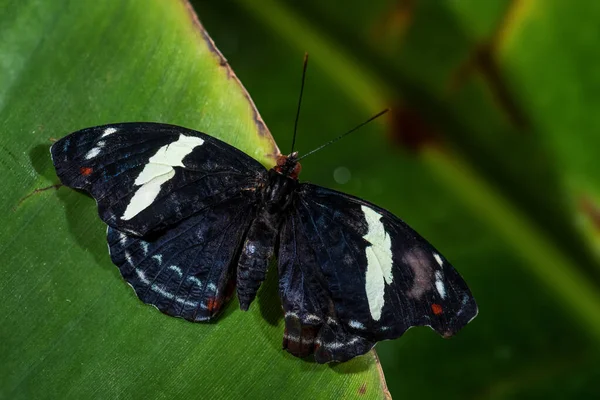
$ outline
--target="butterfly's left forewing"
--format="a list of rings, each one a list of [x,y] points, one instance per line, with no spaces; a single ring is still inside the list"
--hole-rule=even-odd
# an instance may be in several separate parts
[[[140,236],[172,226],[207,208],[227,201],[245,191],[255,191],[258,184],[265,179],[266,171],[262,165],[241,151],[217,139],[203,133],[177,126],[153,123],[121,123],[89,128],[73,133],[56,142],[51,149],[53,162],[61,182],[67,186],[86,190],[96,199],[100,216],[105,223],[118,230]]]
[[[334,191],[309,184],[302,184],[298,192],[293,209],[283,224],[280,240],[279,260],[280,292],[285,313],[286,327],[284,346],[295,355],[304,356],[314,352],[317,362],[344,361],[370,350],[377,341],[399,337],[411,326],[427,325],[446,337],[450,336],[467,324],[477,313],[477,306],[466,284],[449,262],[424,239],[402,221],[390,213],[363,200]]]

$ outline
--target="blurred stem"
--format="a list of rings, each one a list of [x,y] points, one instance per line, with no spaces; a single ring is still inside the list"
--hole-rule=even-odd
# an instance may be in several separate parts
[[[600,308],[600,295],[581,273],[571,258],[555,246],[549,236],[538,227],[529,216],[522,213],[499,192],[489,185],[484,177],[456,154],[448,155],[430,147],[420,154],[422,159],[449,189],[454,192],[484,220],[505,238],[507,242],[518,251],[538,278],[554,290],[575,312],[592,331],[596,339],[600,340]],[[241,5],[256,18],[303,51],[307,50],[313,55],[312,59],[360,106],[373,113],[388,106],[387,102],[392,97],[384,82],[330,41],[316,29],[293,13],[280,3],[270,0],[255,1],[251,0],[237,0]]]

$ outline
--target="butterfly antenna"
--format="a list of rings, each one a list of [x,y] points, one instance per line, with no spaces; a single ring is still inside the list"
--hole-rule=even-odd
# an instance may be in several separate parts
[[[304,56],[303,67],[302,79],[300,92],[297,110],[294,126],[294,130],[293,137],[292,146],[290,154],[294,152],[294,149],[296,138],[297,129],[299,120],[301,105],[303,94],[307,67],[308,57],[307,51]]]
[[[354,128],[322,145],[319,147],[309,152],[298,158],[297,162],[298,161],[336,142],[351,133],[388,112],[391,109],[387,108],[360,124]]]

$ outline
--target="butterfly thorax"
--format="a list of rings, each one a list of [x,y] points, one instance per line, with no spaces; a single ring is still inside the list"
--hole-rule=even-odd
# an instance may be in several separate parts
[[[262,192],[262,197],[263,205],[268,212],[273,213],[280,213],[288,208],[292,203],[294,192],[298,185],[298,180],[282,174],[274,168],[268,171],[268,182]]]
[[[268,183],[264,188],[262,194],[262,199],[264,207],[271,213],[278,213],[288,208],[292,202],[294,191],[298,185],[298,176],[301,170],[301,166],[297,159],[298,153],[294,152],[287,156],[281,155],[277,157],[277,165],[270,170],[268,174]]]

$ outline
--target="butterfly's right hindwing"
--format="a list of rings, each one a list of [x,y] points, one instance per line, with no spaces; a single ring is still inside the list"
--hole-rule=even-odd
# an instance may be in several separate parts
[[[66,136],[52,146],[51,153],[57,173],[63,184],[89,192],[97,200],[100,216],[105,223],[118,230],[139,236],[171,226],[206,208],[226,201],[237,196],[242,191],[255,190],[258,182],[265,180],[266,171],[263,166],[246,154],[219,140],[200,132],[176,126],[152,123],[122,123],[85,129]]]
[[[118,266],[124,278],[133,288],[138,296],[143,302],[153,305],[166,314],[192,321],[206,321],[216,316],[233,292],[235,284],[235,271],[238,254],[249,225],[255,214],[255,206],[242,196],[219,204],[209,207],[173,227],[158,234],[143,238],[128,235],[109,227],[107,236],[112,262]]]

